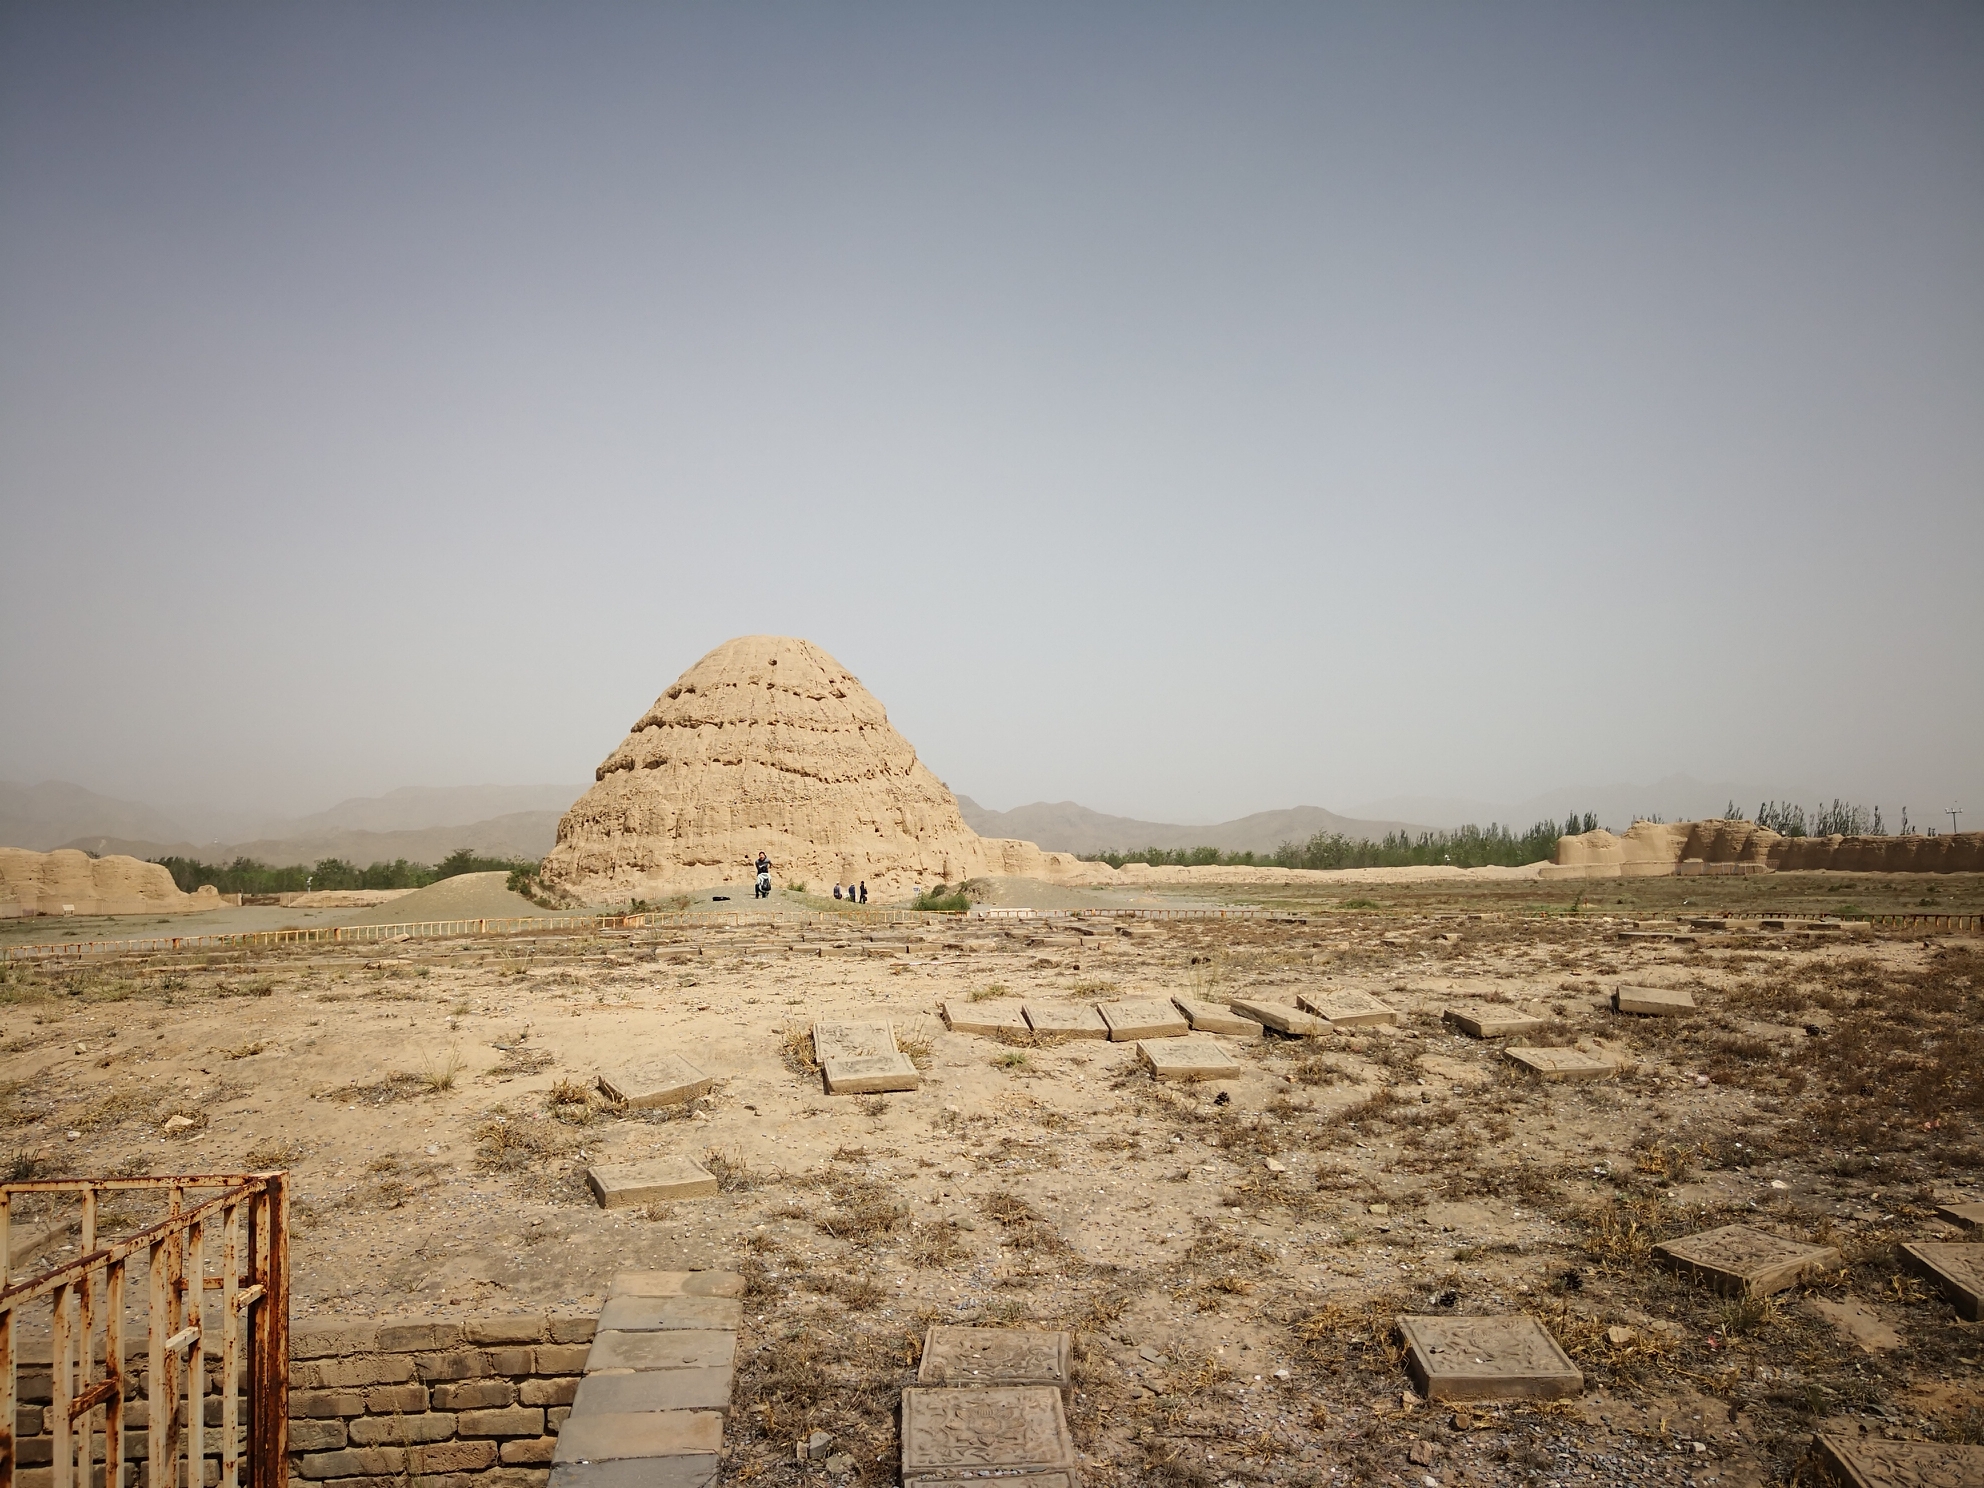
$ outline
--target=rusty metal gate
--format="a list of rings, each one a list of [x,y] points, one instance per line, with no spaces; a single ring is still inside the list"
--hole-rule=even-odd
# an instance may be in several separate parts
[[[241,1488],[244,1456],[250,1488],[285,1488],[289,1333],[288,1174],[278,1173],[35,1180],[0,1184],[0,1262],[8,1258],[13,1201],[21,1195],[45,1195],[51,1207],[73,1195],[80,1205],[77,1258],[17,1281],[0,1273],[0,1359],[0,1488],[12,1488],[24,1438],[17,1439],[19,1364],[49,1362],[45,1436],[52,1436],[52,1488],[140,1488],[125,1459],[143,1457],[143,1488],[200,1488],[213,1456],[221,1488]],[[162,1197],[165,1216],[123,1239],[102,1240],[96,1232],[103,1198],[119,1193]],[[142,1393],[146,1413],[143,1442],[126,1438],[129,1407]],[[143,1353],[126,1347],[139,1319],[145,1332]],[[143,1299],[126,1282],[135,1261],[143,1277]],[[143,1389],[132,1376],[142,1362]]]

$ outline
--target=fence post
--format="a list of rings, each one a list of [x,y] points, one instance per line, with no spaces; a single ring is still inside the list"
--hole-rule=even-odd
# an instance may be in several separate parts
[[[251,1420],[249,1424],[250,1488],[286,1488],[288,1476],[287,1451],[289,1343],[288,1230],[288,1173],[267,1174],[267,1186],[251,1210],[253,1280],[264,1289],[253,1307],[249,1352]]]

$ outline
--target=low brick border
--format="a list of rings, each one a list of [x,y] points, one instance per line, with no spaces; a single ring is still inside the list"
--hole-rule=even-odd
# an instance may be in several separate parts
[[[589,1353],[597,1317],[539,1313],[452,1318],[297,1319],[291,1328],[290,1478],[324,1488],[403,1488],[409,1471],[426,1488],[542,1488]],[[22,1348],[15,1484],[20,1488],[53,1488],[48,1349],[45,1338]],[[142,1353],[132,1354],[133,1401],[127,1408],[126,1461],[144,1461],[147,1451]],[[209,1488],[218,1483],[218,1431],[210,1430],[203,1478]],[[210,1428],[219,1427],[218,1365],[207,1378],[207,1417]]]

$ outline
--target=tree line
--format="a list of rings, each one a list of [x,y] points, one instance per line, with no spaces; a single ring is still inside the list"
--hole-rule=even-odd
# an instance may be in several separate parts
[[[1423,832],[1415,837],[1398,830],[1380,840],[1354,839],[1339,832],[1319,832],[1304,842],[1285,842],[1271,852],[1225,851],[1209,846],[1177,849],[1151,848],[1079,855],[1085,860],[1105,862],[1119,868],[1127,863],[1185,866],[1269,866],[1283,868],[1324,869],[1450,865],[1458,867],[1521,866],[1553,857],[1558,837],[1597,829],[1597,813],[1570,814],[1562,823],[1543,819],[1521,834],[1499,824]]]
[[[539,864],[531,860],[482,856],[467,848],[459,848],[436,865],[414,863],[402,858],[361,868],[345,859],[326,858],[313,865],[274,866],[244,856],[227,863],[209,864],[193,858],[172,856],[151,860],[167,867],[180,891],[190,893],[207,884],[222,893],[262,894],[347,889],[415,889],[461,874],[485,872],[534,873]]]

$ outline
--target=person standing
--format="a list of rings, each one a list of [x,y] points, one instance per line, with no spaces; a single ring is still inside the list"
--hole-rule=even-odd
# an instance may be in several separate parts
[[[833,896],[836,901],[840,901],[843,897],[841,885],[837,881],[833,888]]]
[[[859,890],[859,902],[864,905],[868,902],[868,892],[864,881],[860,881]]]

